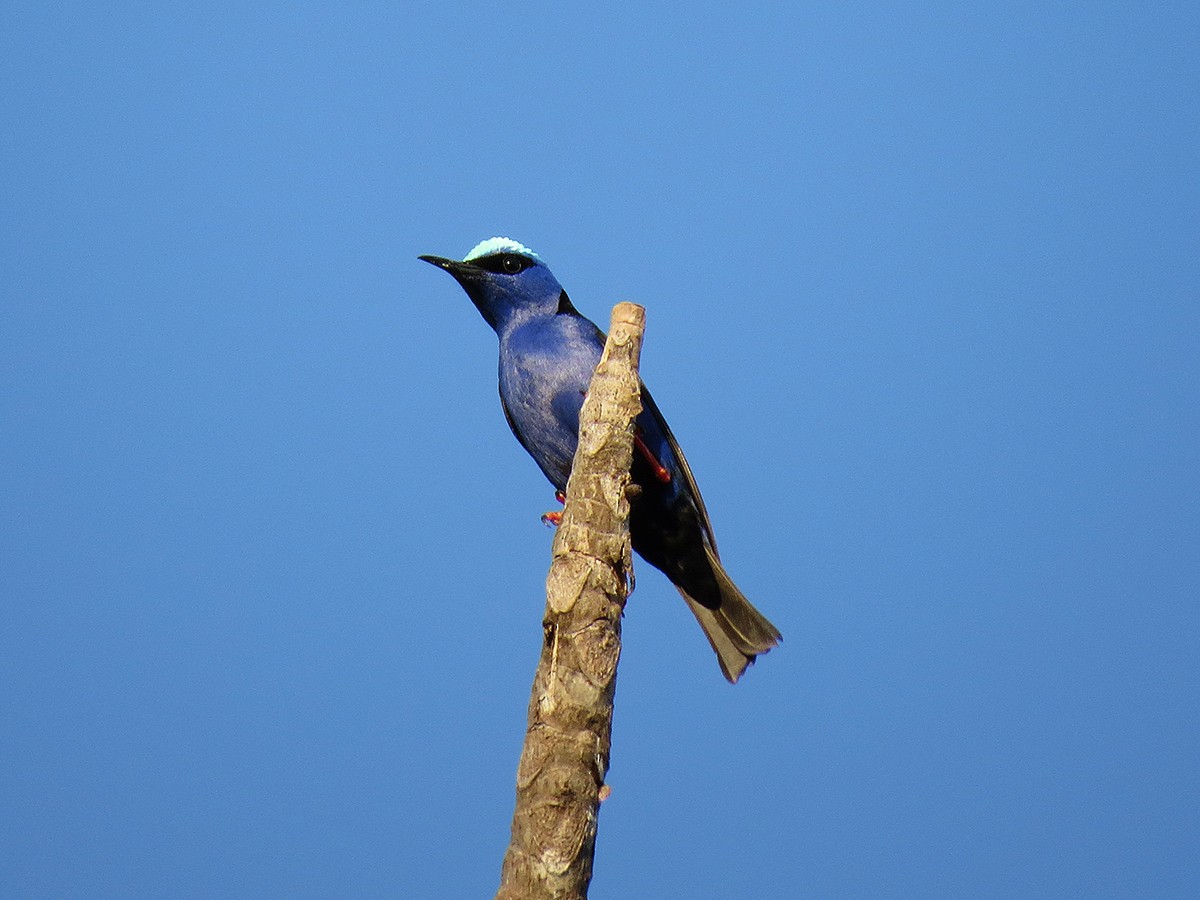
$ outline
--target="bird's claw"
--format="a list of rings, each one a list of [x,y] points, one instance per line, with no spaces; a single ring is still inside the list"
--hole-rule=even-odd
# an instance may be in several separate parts
[[[553,511],[545,513],[541,517],[541,522],[548,527],[558,527],[561,523],[563,514],[562,511]],[[566,497],[564,492],[555,490],[555,500],[561,504],[565,504]]]

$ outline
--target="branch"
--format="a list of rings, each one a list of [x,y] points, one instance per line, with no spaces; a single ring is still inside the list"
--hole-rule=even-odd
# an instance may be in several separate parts
[[[620,625],[632,571],[628,518],[633,421],[641,409],[638,368],[645,314],[641,306],[622,302],[613,309],[610,333],[581,411],[579,443],[573,463],[562,520],[554,540],[543,626],[545,639],[533,684],[525,742],[518,770],[516,805],[497,900],[585,898],[592,873],[598,810],[609,760],[616,672],[620,651]]]

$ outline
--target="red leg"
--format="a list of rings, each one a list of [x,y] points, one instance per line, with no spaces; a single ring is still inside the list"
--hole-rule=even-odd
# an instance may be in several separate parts
[[[661,464],[644,442],[639,434],[635,432],[634,439],[634,445],[636,450],[640,453],[650,466],[656,479],[663,483],[669,483],[672,479],[671,473]]]

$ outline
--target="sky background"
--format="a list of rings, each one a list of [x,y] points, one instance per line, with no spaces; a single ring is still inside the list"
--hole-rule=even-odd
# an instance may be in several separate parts
[[[0,889],[3,897],[483,897],[495,891],[508,830],[549,564],[551,489],[505,427],[496,394],[495,338],[456,284],[416,255],[461,256],[481,238],[506,234],[540,251],[582,311],[604,324],[615,301],[634,300],[649,310],[642,374],[691,459],[732,576],[785,633],[785,642],[731,688],[670,583],[644,564],[626,614],[608,801],[602,809],[592,897],[1197,897],[1200,883],[1200,8],[1191,3],[1068,3],[503,5],[439,3],[15,4],[0,23]]]

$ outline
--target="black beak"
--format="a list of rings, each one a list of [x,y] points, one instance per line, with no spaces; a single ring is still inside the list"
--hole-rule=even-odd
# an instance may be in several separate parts
[[[432,255],[422,255],[418,258],[448,272],[461,284],[465,287],[467,282],[477,280],[484,271],[472,264]]]

